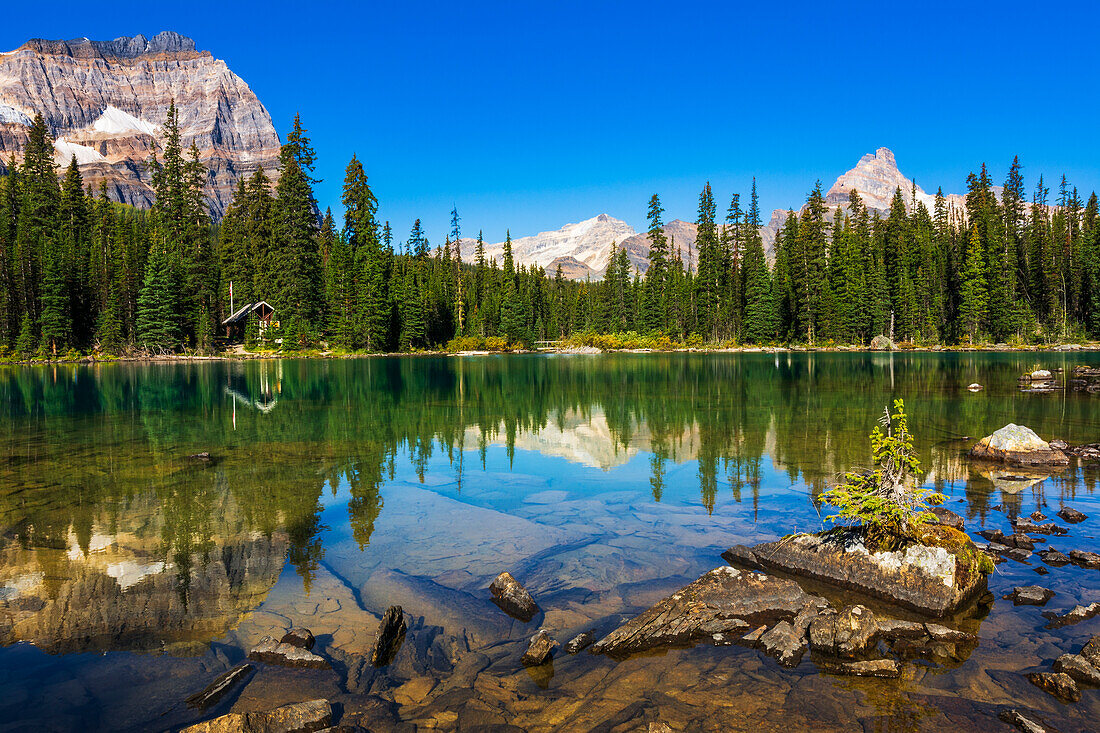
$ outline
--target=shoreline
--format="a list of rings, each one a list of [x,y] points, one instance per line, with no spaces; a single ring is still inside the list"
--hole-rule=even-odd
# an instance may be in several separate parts
[[[1024,346],[990,345],[913,347],[886,349],[873,349],[867,346],[802,346],[689,347],[673,349],[622,348],[618,349],[602,349],[587,346],[546,349],[520,349],[503,351],[473,350],[460,351],[430,350],[411,352],[361,352],[339,353],[328,351],[282,352],[229,352],[207,355],[182,354],[149,356],[145,355],[99,357],[88,355],[73,359],[34,359],[26,360],[0,359],[0,366],[88,365],[118,363],[169,363],[215,361],[236,361],[290,359],[349,359],[415,357],[470,357],[544,354],[551,355],[667,354],[814,353],[869,353],[873,354],[908,353],[1067,353],[1100,351],[1100,342]]]

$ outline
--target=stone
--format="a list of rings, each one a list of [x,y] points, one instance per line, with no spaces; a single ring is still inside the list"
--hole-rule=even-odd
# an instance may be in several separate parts
[[[406,636],[407,626],[401,606],[390,606],[384,614],[380,622],[370,657],[370,662],[373,667],[378,668],[388,666],[396,656]]]
[[[595,641],[594,631],[588,631],[577,635],[566,644],[565,650],[568,654],[573,655],[578,653],[593,644]]]
[[[1006,600],[1012,600],[1015,606],[1025,605],[1042,606],[1055,596],[1055,592],[1051,590],[1037,586],[1025,586],[1023,587],[1015,587],[1012,593],[1002,597]]]
[[[1004,556],[1008,558],[1022,563],[1027,561],[1032,556],[1032,551],[1021,548],[1013,548],[1004,553]]]
[[[1066,565],[1070,563],[1070,558],[1053,547],[1048,547],[1037,552],[1042,561],[1053,566],[1058,567]]]
[[[1041,369],[1033,371],[1028,375],[1032,381],[1046,381],[1051,379],[1052,375],[1050,371]]]
[[[1059,657],[1053,665],[1054,671],[1065,673],[1077,682],[1094,686],[1100,686],[1100,670],[1081,655],[1066,654]]]
[[[876,335],[870,342],[869,349],[876,351],[891,351],[896,349],[896,345],[888,336],[882,335]]]
[[[1029,673],[1026,678],[1034,685],[1063,702],[1078,702],[1082,696],[1075,681],[1068,675],[1062,672],[1046,672],[1042,673]]]
[[[1076,524],[1084,521],[1088,519],[1088,516],[1079,511],[1069,507],[1064,507],[1057,512],[1057,516],[1067,523]]]
[[[292,645],[307,650],[312,650],[315,643],[315,638],[310,630],[302,627],[291,628],[280,640],[280,643]]]
[[[509,615],[525,623],[531,621],[540,609],[528,591],[509,573],[505,571],[499,574],[490,585],[490,590],[494,603]]]
[[[1030,515],[1030,519],[1036,522],[1044,522],[1047,518],[1046,516],[1037,510]]]
[[[1048,733],[1046,728],[1037,723],[1033,720],[1014,709],[1010,709],[1001,711],[998,716],[1000,720],[1016,727],[1023,733]]]
[[[751,548],[751,561],[765,569],[826,582],[934,616],[946,615],[967,604],[986,591],[986,576],[977,560],[978,550],[966,535],[950,528],[933,526],[928,530],[954,535],[972,557],[965,562],[944,548],[913,544],[901,551],[869,551],[856,531],[847,531],[796,535],[777,542],[764,543]],[[731,548],[728,552],[737,559],[745,556],[745,550]]]
[[[553,650],[559,646],[558,642],[551,637],[547,629],[541,629],[530,639],[528,647],[521,659],[521,663],[525,666],[535,666],[543,664],[550,660],[552,656]]]
[[[759,645],[761,639],[768,629],[767,625],[762,625],[741,637],[740,641],[741,643],[751,647],[755,647]]]
[[[213,460],[211,454],[208,452],[199,452],[201,453],[190,454],[189,459],[199,462],[208,463]]]
[[[1047,575],[1050,571],[1046,567],[1041,566],[1033,568],[1033,572],[1034,572],[1040,575]]]
[[[848,659],[853,659],[865,655],[874,645],[878,629],[875,614],[869,609],[860,605],[846,607],[841,613],[817,616],[809,626],[810,647],[817,653]]]
[[[925,639],[929,637],[928,631],[923,623],[879,617],[877,621],[878,632],[879,636],[888,639]]]
[[[1002,462],[1013,465],[1066,466],[1069,462],[1067,457],[1063,452],[1053,448],[1029,428],[1010,423],[981,440],[969,453],[972,458]]]
[[[310,733],[330,728],[334,711],[327,700],[319,699],[287,705],[264,712],[232,713],[182,729],[181,733]]]
[[[1100,614],[1100,603],[1093,603],[1088,606],[1077,605],[1068,612],[1064,614],[1060,614],[1053,612],[1045,612],[1041,615],[1049,621],[1046,628],[1051,629],[1055,629],[1074,624],[1094,617]]]
[[[201,691],[185,699],[189,707],[201,709],[206,709],[216,704],[238,684],[248,677],[252,672],[255,666],[247,663],[241,663],[218,676],[211,684]]]
[[[257,645],[249,652],[248,657],[254,660],[287,667],[298,668],[330,669],[331,665],[326,659],[306,649],[287,643],[276,642],[271,636],[264,636]]]
[[[978,535],[992,543],[993,543],[1007,547],[1008,543],[1007,538],[1001,530],[987,530],[978,531]]]
[[[976,635],[959,630],[949,628],[938,624],[930,623],[926,623],[924,627],[933,640],[946,643],[975,643],[979,640]]]
[[[901,673],[901,665],[894,659],[877,659],[860,661],[836,663],[825,663],[821,666],[825,671],[835,674],[865,677],[890,678],[899,678]]]
[[[964,526],[964,520],[962,516],[942,506],[933,506],[930,510],[940,524],[959,530],[963,530]]]
[[[792,623],[785,620],[781,620],[765,632],[759,639],[759,646],[770,656],[776,659],[780,665],[787,667],[793,667],[797,666],[808,648],[806,635],[806,631],[795,627]]]
[[[1092,637],[1089,642],[1085,644],[1080,653],[1089,663],[1100,669],[1100,635]]]
[[[978,392],[984,389],[983,385],[977,383],[973,383],[968,385],[967,389],[972,392]]]
[[[1069,554],[1069,558],[1072,563],[1080,567],[1088,569],[1100,569],[1100,554],[1092,552],[1077,550],[1071,550]]]
[[[1049,523],[1037,524],[1026,518],[1017,518],[1014,522],[1015,533],[1041,534],[1048,535],[1066,535],[1068,531],[1052,522]]]
[[[41,112],[55,140],[55,160],[65,167],[75,154],[85,185],[97,190],[105,182],[110,199],[142,208],[150,206],[154,197],[150,172],[145,165],[156,142],[163,144],[161,128],[171,101],[177,105],[183,150],[195,143],[200,160],[209,171],[204,193],[216,219],[221,217],[231,201],[238,182],[263,168],[274,182],[278,175],[280,140],[268,112],[247,84],[211,53],[197,50],[193,40],[168,31],[149,39],[141,35],[109,41],[70,41],[30,40],[13,53],[0,56],[0,110],[13,108],[25,117]],[[21,158],[28,140],[25,124],[0,124],[0,159],[6,162],[12,153]]]
[[[692,645],[716,634],[731,634],[751,626],[770,625],[782,619],[790,620],[813,598],[793,581],[725,566],[712,570],[640,614],[598,641],[592,648],[594,653],[622,655],[659,647]]]

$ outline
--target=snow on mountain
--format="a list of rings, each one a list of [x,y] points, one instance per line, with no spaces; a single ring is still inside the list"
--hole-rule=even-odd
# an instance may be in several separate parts
[[[16,108],[0,103],[0,124],[17,124],[27,126],[31,125],[33,121],[27,114]]]
[[[71,142],[59,137],[54,143],[55,154],[54,159],[59,165],[67,166],[71,160],[75,155],[78,165],[84,165],[105,162],[106,158],[93,148]]]
[[[91,127],[92,131],[116,135],[132,132],[136,132],[152,136],[156,134],[157,128],[156,124],[138,118],[109,104],[104,111],[94,122]]]
[[[557,258],[573,258],[593,271],[602,273],[606,266],[613,242],[621,242],[637,233],[631,226],[606,214],[601,214],[590,219],[566,225],[559,230],[513,239],[512,243],[513,257],[517,263],[548,268]],[[504,242],[485,244],[486,260],[495,258],[498,264],[502,263]],[[462,239],[460,247],[463,259],[468,262],[473,261],[476,255],[476,241],[469,239]]]

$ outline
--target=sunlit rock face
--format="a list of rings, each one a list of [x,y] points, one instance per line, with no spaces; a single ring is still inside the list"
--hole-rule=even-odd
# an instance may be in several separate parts
[[[152,204],[151,176],[146,166],[156,139],[161,146],[161,128],[173,99],[178,107],[183,146],[196,145],[209,173],[206,195],[215,216],[224,213],[239,178],[248,176],[261,167],[275,177],[280,144],[269,114],[245,82],[209,52],[196,50],[194,40],[166,31],[150,39],[141,35],[109,41],[32,39],[17,49],[0,55],[0,165],[6,165],[12,153],[20,161],[26,143],[28,126],[37,112],[43,115],[55,140],[55,161],[66,166],[75,156],[86,182],[96,189],[104,181],[111,199],[143,207]]]

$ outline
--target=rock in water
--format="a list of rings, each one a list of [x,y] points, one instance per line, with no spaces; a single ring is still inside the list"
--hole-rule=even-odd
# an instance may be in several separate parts
[[[861,661],[836,663],[824,662],[822,667],[825,671],[836,674],[867,677],[890,678],[900,678],[901,669],[900,664],[894,659],[878,659]]]
[[[200,692],[188,697],[186,701],[190,707],[206,709],[216,704],[240,682],[250,675],[254,667],[247,663],[242,663],[218,676],[210,685]]]
[[[964,520],[962,516],[942,506],[933,506],[930,510],[940,524],[959,530],[963,530],[964,526]]]
[[[984,389],[983,385],[976,383],[971,383],[967,389],[972,392],[978,392]]]
[[[768,654],[777,660],[783,667],[794,667],[798,665],[807,649],[806,631],[795,627],[792,623],[785,620],[781,620],[762,635],[759,640],[759,646]]]
[[[1051,590],[1037,586],[1014,587],[1013,593],[1003,596],[1004,600],[1012,600],[1015,606],[1025,605],[1042,606],[1055,596],[1055,592]]]
[[[1091,665],[1100,669],[1100,634],[1092,638],[1082,649],[1080,653]]]
[[[1074,624],[1094,617],[1100,614],[1100,602],[1084,606],[1078,605],[1068,612],[1064,614],[1058,614],[1054,612],[1043,612],[1043,617],[1049,620],[1048,629],[1055,629]]]
[[[1074,564],[1087,569],[1100,569],[1100,554],[1084,551],[1076,550],[1072,550],[1069,555],[1070,561]]]
[[[1082,522],[1089,518],[1088,516],[1081,512],[1069,507],[1064,507],[1057,512],[1057,516],[1067,523],[1074,524]]]
[[[878,629],[875,614],[864,606],[858,605],[848,607],[838,614],[821,615],[814,619],[809,628],[810,646],[814,652],[840,658],[853,659],[865,655],[874,645]]]
[[[523,666],[535,666],[543,664],[551,659],[553,652],[559,645],[550,635],[546,629],[540,629],[537,634],[531,638],[527,649],[521,659]]]
[[[1053,547],[1049,547],[1038,552],[1039,557],[1046,563],[1056,567],[1060,567],[1070,563],[1070,558]]]
[[[407,627],[401,606],[392,606],[385,612],[379,626],[375,643],[370,656],[371,665],[378,668],[390,665],[400,648],[406,636]]]
[[[1052,447],[1029,428],[1013,424],[1009,424],[984,438],[970,451],[970,456],[974,458],[997,461],[1015,465],[1066,466],[1069,462],[1068,457],[1063,452]]]
[[[992,568],[966,535],[948,527],[932,526],[928,530],[950,537],[959,548],[955,551],[915,543],[902,551],[869,551],[858,533],[850,531],[798,535],[748,548],[737,545],[722,555],[728,561],[743,565],[748,561],[762,568],[823,581],[895,603],[934,616],[943,616],[961,607],[986,591],[986,568]]]
[[[1001,711],[998,716],[1000,720],[1016,727],[1023,733],[1047,733],[1047,729],[1025,716],[1016,709]]]
[[[595,642],[594,631],[587,631],[576,636],[567,643],[565,648],[566,652],[572,655],[578,653]]]
[[[1081,655],[1074,655],[1066,654],[1059,657],[1053,665],[1055,671],[1067,674],[1077,682],[1100,687],[1100,670]]]
[[[312,650],[315,643],[315,638],[310,630],[302,627],[297,627],[289,630],[280,640],[280,644],[289,644],[307,650]]]
[[[1060,700],[1066,702],[1078,702],[1082,696],[1075,681],[1068,675],[1062,672],[1046,672],[1044,673],[1032,673],[1027,675],[1027,679],[1036,686]]]
[[[330,669],[331,666],[328,661],[306,649],[287,643],[276,642],[273,638],[266,636],[249,652],[248,658],[282,666],[297,668]]]
[[[726,566],[713,570],[666,598],[598,641],[593,647],[593,652],[614,655],[622,655],[658,647],[693,644],[718,634],[728,635],[750,627],[793,618],[812,598],[796,582]]]
[[[319,699],[284,706],[264,712],[232,713],[185,728],[179,733],[313,733],[330,727],[332,722],[332,708],[327,700]]]
[[[490,591],[496,604],[509,615],[526,623],[532,620],[540,609],[526,589],[508,572],[502,572],[494,580],[490,586]]]

